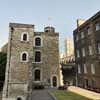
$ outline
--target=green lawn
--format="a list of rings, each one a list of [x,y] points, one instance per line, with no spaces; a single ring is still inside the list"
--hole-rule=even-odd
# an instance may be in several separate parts
[[[65,91],[61,90],[56,90],[52,92],[53,94],[57,99],[58,100],[91,100],[93,99],[89,99],[85,97],[79,95],[72,92]]]

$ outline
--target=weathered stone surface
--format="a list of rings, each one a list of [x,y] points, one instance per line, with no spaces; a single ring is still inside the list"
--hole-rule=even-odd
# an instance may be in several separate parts
[[[14,100],[18,99],[16,98],[18,97],[22,97],[25,99],[32,91],[32,87],[34,84],[34,78],[35,74],[34,74],[36,69],[39,69],[41,73],[40,76],[40,83],[41,81],[44,85],[45,86],[53,87],[53,80],[52,82],[53,76],[56,76],[57,80],[57,86],[61,85],[60,84],[60,76],[59,59],[59,34],[54,32],[34,32],[34,28],[32,27],[35,25],[19,24],[13,23],[11,24],[10,25],[10,34],[8,46],[8,51],[7,64],[6,75],[6,79],[3,93],[5,94],[3,96],[7,98],[14,98]],[[38,47],[34,47],[34,40],[36,36],[39,36],[41,38],[42,46]],[[38,50],[41,52],[41,61],[40,63],[36,63],[35,60],[35,51],[39,51]],[[25,50],[28,54],[28,61],[26,62],[22,62],[21,59],[21,53],[24,52]],[[27,32],[29,37],[29,40],[27,41],[21,41],[21,36],[23,32]]]

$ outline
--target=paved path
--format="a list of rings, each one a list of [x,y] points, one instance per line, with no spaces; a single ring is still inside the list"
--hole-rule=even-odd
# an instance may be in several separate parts
[[[100,100],[100,93],[98,93],[84,89],[78,87],[72,86],[71,85],[68,89],[69,91],[74,92],[81,95],[94,100]]]
[[[49,95],[48,91],[50,90],[34,90],[32,93],[32,100],[53,100],[53,98]]]

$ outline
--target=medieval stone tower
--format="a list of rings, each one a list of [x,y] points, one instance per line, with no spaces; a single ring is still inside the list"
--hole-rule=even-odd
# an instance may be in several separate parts
[[[59,34],[54,31],[56,30],[52,27],[46,27],[44,28],[44,32],[34,32],[34,25],[26,24],[10,23],[9,26],[9,35],[8,50],[7,65],[6,72],[6,76],[5,83],[3,91],[3,100],[26,100],[27,97],[30,93],[30,91],[34,91],[34,87],[37,85],[43,85],[45,88],[50,87],[56,87],[60,85],[60,77],[59,58]],[[22,99],[19,99],[20,98]]]

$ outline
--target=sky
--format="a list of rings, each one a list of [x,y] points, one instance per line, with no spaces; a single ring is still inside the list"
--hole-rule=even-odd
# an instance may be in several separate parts
[[[87,19],[94,15],[96,13],[100,10],[100,0],[0,0],[0,14],[1,12],[0,21],[0,48],[8,41],[9,31],[9,27],[8,27],[10,22],[18,23],[33,24],[35,25],[35,31],[44,31],[44,27],[50,25],[52,25],[60,35],[59,40],[60,40],[60,44],[59,49],[60,47],[60,53],[63,53],[64,51],[64,41],[65,37],[69,36],[73,36],[73,31],[76,27],[76,20],[81,18],[82,19]]]

